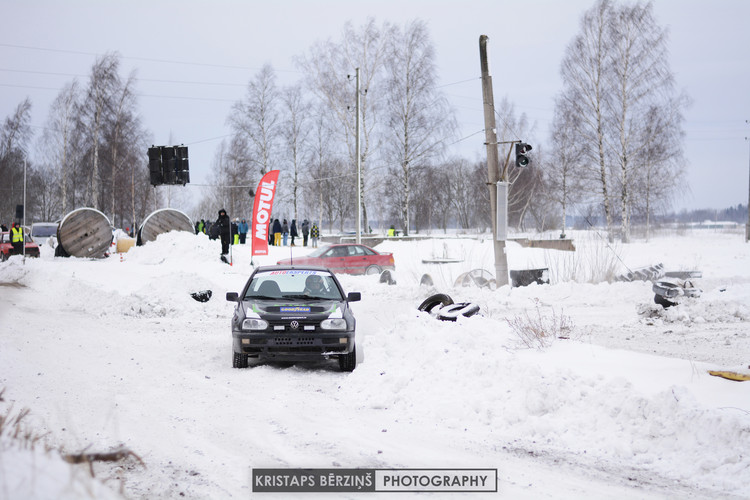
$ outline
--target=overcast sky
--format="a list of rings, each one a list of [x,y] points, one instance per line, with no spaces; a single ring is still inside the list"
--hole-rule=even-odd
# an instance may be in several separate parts
[[[2,0],[0,23],[0,118],[4,120],[27,95],[32,100],[32,123],[38,136],[47,119],[49,105],[65,83],[77,77],[84,85],[96,56],[116,50],[121,56],[122,76],[137,70],[140,113],[155,145],[182,144],[189,146],[192,183],[205,183],[219,142],[231,133],[225,122],[233,103],[243,98],[246,84],[266,62],[275,68],[281,85],[293,83],[302,76],[295,68],[293,57],[306,53],[313,42],[328,39],[339,40],[346,20],[359,26],[369,18],[401,24],[419,17],[427,22],[436,49],[439,82],[458,113],[462,140],[455,151],[471,159],[484,158],[482,111],[478,39],[481,34],[489,35],[489,54],[496,103],[506,97],[536,125],[535,137],[520,138],[534,144],[547,143],[554,97],[561,89],[559,67],[566,46],[578,32],[581,14],[595,3],[591,0],[374,0],[266,0],[147,0]],[[654,0],[656,19],[670,30],[671,66],[679,86],[693,99],[685,125],[689,191],[677,201],[676,208],[722,208],[748,202],[750,154],[750,84],[750,0]]]

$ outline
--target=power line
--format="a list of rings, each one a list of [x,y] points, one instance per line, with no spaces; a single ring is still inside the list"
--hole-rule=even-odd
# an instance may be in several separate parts
[[[164,83],[179,84],[206,85],[213,86],[227,86],[246,87],[246,83],[209,82],[172,80],[158,79],[136,78],[140,82]],[[86,78],[90,75],[39,71],[10,69],[4,68],[0,68],[0,72],[23,73],[30,74],[54,76],[77,77]]]
[[[160,59],[121,55],[123,59],[162,63],[187,65],[208,67],[217,68],[245,70],[257,71],[262,68],[253,67],[194,62],[165,59]],[[29,46],[13,44],[0,43],[0,47],[14,48],[19,49],[40,51],[58,53],[63,53],[98,57],[104,55],[99,53],[50,48]],[[285,72],[292,72],[299,73],[295,70],[280,70],[275,68],[274,71]]]

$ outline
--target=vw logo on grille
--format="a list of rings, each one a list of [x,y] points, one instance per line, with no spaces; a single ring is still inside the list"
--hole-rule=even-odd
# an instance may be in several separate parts
[[[295,320],[290,322],[290,328],[293,330],[297,330],[299,327],[299,322]]]

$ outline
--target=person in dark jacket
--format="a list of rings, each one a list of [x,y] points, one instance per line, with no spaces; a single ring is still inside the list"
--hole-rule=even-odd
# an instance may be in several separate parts
[[[283,246],[287,245],[289,230],[289,225],[287,220],[283,218],[282,227],[282,234]]]
[[[296,219],[293,219],[291,225],[290,231],[291,241],[291,246],[295,246],[295,237],[299,236],[298,235],[298,231],[297,228]]]
[[[232,245],[238,245],[239,243],[239,222],[238,218],[235,218],[235,220],[231,222]]]
[[[310,224],[308,220],[304,219],[301,225],[301,229],[303,238],[303,246],[307,246],[308,242],[308,238],[310,229]]]
[[[276,246],[281,246],[281,242],[282,228],[281,224],[278,219],[275,219],[273,224],[274,244]]]
[[[221,209],[219,212],[219,216],[215,224],[218,226],[218,230],[219,236],[221,240],[222,250],[222,255],[227,255],[229,252],[229,247],[231,236],[231,222],[225,210]]]

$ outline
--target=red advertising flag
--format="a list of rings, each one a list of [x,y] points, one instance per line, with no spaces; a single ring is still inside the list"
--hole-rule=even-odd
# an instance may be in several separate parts
[[[279,174],[279,170],[272,170],[265,174],[258,184],[255,197],[251,225],[251,233],[252,255],[268,255],[269,222],[271,221],[271,215],[276,188]]]

